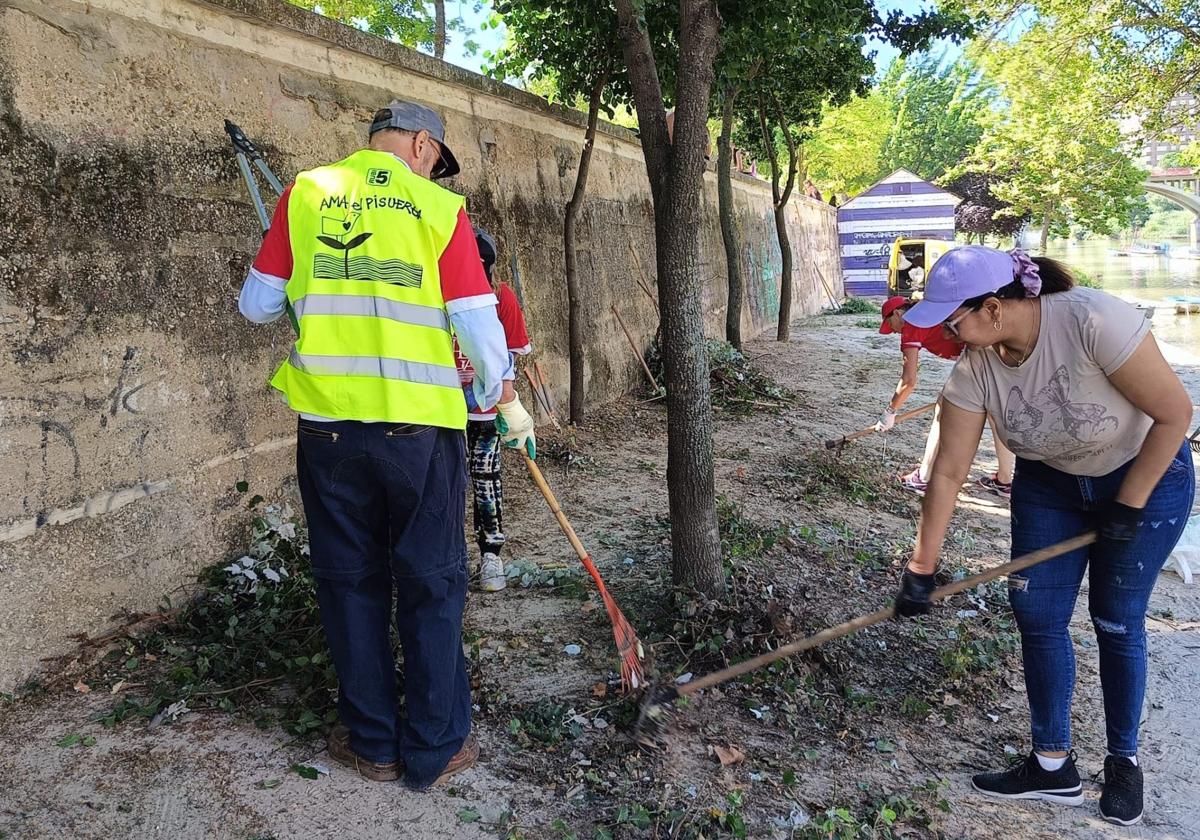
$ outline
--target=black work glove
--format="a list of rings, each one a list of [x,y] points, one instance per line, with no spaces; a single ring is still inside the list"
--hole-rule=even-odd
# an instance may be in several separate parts
[[[902,574],[900,588],[895,601],[895,611],[896,617],[910,618],[927,614],[930,610],[931,605],[930,596],[934,589],[934,574],[921,574],[913,572],[906,567]]]
[[[1098,536],[1100,540],[1116,543],[1127,543],[1136,536],[1137,528],[1143,513],[1142,509],[1134,508],[1114,500],[1105,503],[1098,513],[1099,522],[1098,529]]]

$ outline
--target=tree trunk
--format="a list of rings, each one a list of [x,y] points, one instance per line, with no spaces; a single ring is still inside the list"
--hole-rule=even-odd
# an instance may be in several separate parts
[[[565,208],[564,221],[564,245],[566,285],[568,312],[568,348],[570,385],[569,398],[569,421],[580,425],[584,419],[585,386],[584,381],[585,366],[583,349],[584,329],[582,318],[582,303],[578,280],[575,239],[576,220],[584,199],[594,144],[602,95],[608,76],[606,71],[600,74],[593,85],[589,102],[588,122],[573,193]]]
[[[721,133],[718,144],[718,181],[719,219],[726,257],[728,294],[725,331],[727,341],[738,350],[742,350],[742,340],[740,331],[744,291],[744,280],[741,269],[741,250],[734,219],[734,204],[731,177],[731,169],[733,156],[731,138],[737,89],[727,85],[723,96]]]
[[[1043,222],[1040,237],[1040,252],[1044,254],[1048,244],[1048,239],[1051,222],[1051,215],[1053,211],[1053,202],[1046,201],[1043,211]]]
[[[777,325],[777,341],[788,342],[790,337],[790,316],[792,305],[792,274],[793,256],[787,226],[785,205],[779,205],[774,210],[775,225],[781,257],[780,310]]]
[[[443,59],[447,40],[445,5],[445,0],[434,0],[435,20],[434,54],[436,58]]]
[[[773,136],[770,130],[766,113],[766,103],[760,98],[759,105],[760,127],[772,170],[772,191],[777,238],[781,256],[780,301],[777,325],[777,340],[783,342],[789,341],[793,286],[792,269],[793,257],[786,224],[786,207],[795,184],[797,165],[796,147],[776,103],[775,108],[778,122],[788,145],[787,181],[781,189],[779,164]]]
[[[724,574],[715,506],[709,368],[703,329],[699,245],[699,210],[707,143],[706,118],[718,42],[719,18],[714,0],[680,0],[679,10],[680,29],[677,102],[672,142],[667,133],[661,86],[648,35],[640,27],[633,0],[616,0],[618,29],[631,82],[654,206],[659,294],[668,418],[668,455],[667,478],[672,540],[673,581],[715,596],[724,591]]]

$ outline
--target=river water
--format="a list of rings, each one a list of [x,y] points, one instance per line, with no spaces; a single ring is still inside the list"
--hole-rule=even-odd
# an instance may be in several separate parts
[[[1068,242],[1058,240],[1050,243],[1047,254],[1091,276],[1103,289],[1131,302],[1156,305],[1152,328],[1157,338],[1200,357],[1200,314],[1176,315],[1174,303],[1165,299],[1171,296],[1190,296],[1200,302],[1200,260],[1186,260],[1159,255],[1117,256],[1109,252],[1114,246],[1103,240]]]

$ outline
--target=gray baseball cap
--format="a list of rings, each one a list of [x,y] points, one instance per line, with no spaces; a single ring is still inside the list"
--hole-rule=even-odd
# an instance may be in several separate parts
[[[457,160],[445,141],[445,130],[443,122],[433,110],[415,103],[406,101],[395,100],[375,113],[369,131],[369,136],[382,129],[393,128],[416,132],[424,130],[439,143],[441,151],[441,160],[434,168],[431,174],[431,179],[450,178],[461,171]]]

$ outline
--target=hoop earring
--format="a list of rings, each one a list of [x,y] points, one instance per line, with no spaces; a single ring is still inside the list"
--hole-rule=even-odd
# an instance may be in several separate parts
[[[1000,320],[994,320],[992,324],[993,329],[998,332],[1002,330],[1002,324]]]

